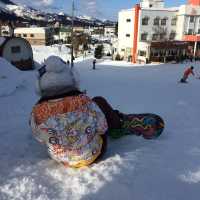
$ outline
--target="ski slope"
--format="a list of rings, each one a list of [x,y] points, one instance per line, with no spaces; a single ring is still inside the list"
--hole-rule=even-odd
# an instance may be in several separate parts
[[[23,84],[17,81],[21,75],[12,77],[3,85],[4,89],[0,97],[0,136],[0,200],[105,200],[109,199],[122,200],[198,200],[200,195],[200,125],[199,121],[200,111],[200,81],[192,76],[189,80],[189,84],[182,84],[178,83],[183,71],[189,64],[169,64],[144,66],[128,65],[124,63],[118,64],[106,61],[97,64],[97,70],[92,70],[92,59],[74,64],[80,74],[82,89],[86,89],[89,96],[105,96],[114,108],[129,113],[137,113],[152,112],[160,115],[164,118],[166,125],[165,131],[159,139],[150,141],[137,136],[129,136],[116,140],[109,140],[107,152],[101,162],[93,165],[89,168],[75,169],[65,168],[49,158],[45,147],[35,141],[31,134],[29,126],[29,116],[33,105],[38,99],[34,91],[36,71],[23,72]],[[15,89],[10,94],[5,93],[5,88],[11,89],[10,84],[16,84]],[[193,63],[196,73],[200,72],[200,62]],[[10,70],[10,66],[3,62]],[[4,73],[0,67],[0,74]]]

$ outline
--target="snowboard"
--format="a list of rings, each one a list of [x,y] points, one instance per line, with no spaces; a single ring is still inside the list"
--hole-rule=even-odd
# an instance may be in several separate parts
[[[160,136],[162,133],[164,129],[164,120],[159,116],[154,114],[148,113],[146,114],[131,114],[125,115],[124,119],[123,120],[123,124],[122,128],[123,128],[125,132],[126,130],[128,134],[132,134],[140,136],[140,135],[144,137],[146,139],[154,139]]]
[[[143,138],[148,139],[155,139],[159,137],[162,133],[164,129],[165,126],[164,121],[160,116],[150,113],[146,113],[144,114],[123,114],[121,130],[114,130],[110,132],[110,136],[115,139],[119,138],[125,135],[130,135],[143,136]]]

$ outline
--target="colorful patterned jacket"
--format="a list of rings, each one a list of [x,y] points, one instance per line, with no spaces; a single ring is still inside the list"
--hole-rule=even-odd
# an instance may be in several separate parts
[[[90,98],[83,94],[81,94],[74,96],[69,96],[61,98],[42,101],[35,105],[32,111],[31,118],[31,127],[34,135],[37,140],[44,144],[48,147],[48,151],[50,155],[53,159],[66,165],[72,167],[80,167],[88,165],[94,162],[98,158],[101,153],[103,141],[101,135],[104,135],[107,130],[107,124],[106,119],[104,115],[100,109]]]

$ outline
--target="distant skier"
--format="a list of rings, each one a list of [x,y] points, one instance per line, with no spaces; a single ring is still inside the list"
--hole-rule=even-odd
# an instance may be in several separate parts
[[[67,60],[67,64],[69,67],[70,63],[70,62],[71,61]]]
[[[188,68],[184,71],[184,73],[183,77],[180,82],[183,83],[187,83],[187,80],[190,75],[194,75],[193,76],[195,75],[193,71],[194,69],[194,67],[192,66]]]
[[[96,68],[96,59],[94,59],[93,62],[93,70],[97,69]]]

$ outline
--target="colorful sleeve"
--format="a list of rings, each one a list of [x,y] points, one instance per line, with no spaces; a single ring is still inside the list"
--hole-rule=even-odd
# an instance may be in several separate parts
[[[30,125],[32,130],[33,135],[36,139],[37,140],[41,143],[45,144],[44,143],[46,142],[42,139],[41,135],[40,130],[38,126],[35,121],[34,115],[35,114],[31,113]]]

